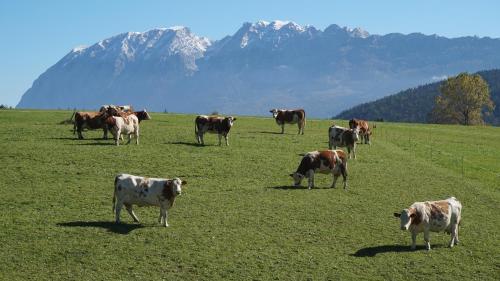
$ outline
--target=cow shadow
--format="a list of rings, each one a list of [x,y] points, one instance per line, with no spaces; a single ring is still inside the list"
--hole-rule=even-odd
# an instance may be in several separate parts
[[[106,146],[110,145],[115,146],[117,145],[113,142],[93,142],[89,143],[77,143],[73,145],[93,146]],[[120,143],[120,145],[131,145],[126,143]]]
[[[290,186],[285,185],[281,186],[277,186],[265,187],[269,189],[284,190],[301,190],[308,189],[307,186]]]
[[[65,227],[85,227],[102,228],[114,233],[119,234],[127,234],[134,230],[139,228],[143,228],[144,226],[140,224],[130,224],[122,223],[118,224],[114,222],[106,221],[73,221],[71,222],[57,223],[58,226]]]
[[[270,134],[275,134],[279,135],[283,134],[281,132],[277,132],[263,131],[254,131],[250,133]],[[286,134],[285,132],[284,134]]]
[[[193,142],[183,142],[177,141],[179,142],[168,142],[164,143],[167,144],[181,145],[197,147],[212,146],[210,145],[206,145],[206,144],[204,145]]]
[[[410,245],[381,245],[383,246],[368,247],[360,249],[353,254],[351,254],[351,256],[358,257],[373,257],[377,255],[377,254],[388,253],[395,253],[412,252],[420,250],[426,250],[425,246],[423,245],[417,245],[416,249],[412,250]],[[434,246],[431,247],[433,248],[440,248],[439,244]]]

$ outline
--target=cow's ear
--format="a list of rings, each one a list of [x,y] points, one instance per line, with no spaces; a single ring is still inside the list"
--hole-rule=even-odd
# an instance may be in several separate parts
[[[294,177],[294,174],[292,173],[288,175],[291,177]]]
[[[187,181],[183,180],[181,182],[182,185],[187,185]]]
[[[402,215],[400,213],[396,213],[395,211],[394,215],[395,217],[399,217]]]
[[[233,121],[237,120],[236,116],[235,118],[234,116]]]

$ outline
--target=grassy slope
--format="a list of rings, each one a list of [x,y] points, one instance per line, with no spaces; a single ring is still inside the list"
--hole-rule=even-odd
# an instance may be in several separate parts
[[[2,190],[0,272],[4,280],[56,280],[60,279],[91,280],[142,279],[146,280],[203,279],[265,280],[274,279],[343,279],[402,280],[420,278],[448,280],[498,280],[500,268],[499,234],[500,128],[416,125],[379,123],[371,146],[358,146],[358,160],[349,162],[350,190],[330,189],[331,176],[319,175],[315,181],[319,188],[311,191],[289,187],[291,180],[288,175],[299,163],[301,153],[327,147],[327,131],[330,121],[308,120],[305,136],[297,136],[295,127],[287,126],[285,135],[274,134],[280,130],[270,118],[238,118],[231,134],[230,147],[217,147],[215,135],[206,135],[206,147],[194,146],[193,116],[156,114],[142,125],[141,145],[113,147],[110,141],[98,140],[102,132],[86,132],[87,140],[74,140],[68,124],[59,126],[58,122],[69,117],[69,112],[31,111],[0,111],[0,186]],[[121,172],[149,176],[168,177],[179,176],[188,181],[188,186],[171,211],[169,217],[170,228],[164,229],[157,222],[157,208],[141,208],[136,211],[143,225],[132,224],[126,212],[122,214],[126,225],[114,226],[111,202],[114,176]],[[462,244],[452,249],[447,249],[448,235],[431,233],[432,252],[423,251],[423,236],[418,237],[419,251],[409,251],[410,235],[399,230],[399,223],[391,214],[417,201],[438,199],[455,195],[464,206],[460,236]]]

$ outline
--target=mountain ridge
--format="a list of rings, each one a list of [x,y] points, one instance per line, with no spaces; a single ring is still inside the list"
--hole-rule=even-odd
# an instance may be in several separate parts
[[[383,35],[370,34],[360,28],[347,28],[333,24],[321,30],[311,26],[301,26],[292,21],[261,21],[254,23],[244,23],[234,34],[215,41],[193,34],[187,27],[159,28],[141,32],[125,32],[100,41],[90,46],[75,48],[36,79],[31,88],[26,91],[17,108],[95,108],[102,104],[114,103],[118,104],[129,103],[155,111],[171,111],[189,113],[216,111],[237,114],[265,115],[271,107],[304,107],[313,117],[328,117],[361,102],[378,98],[388,92],[392,92],[431,81],[432,77],[455,74],[461,72],[500,67],[500,40],[486,37],[463,37],[452,39],[435,35],[425,35],[420,33],[402,34],[394,33]]]

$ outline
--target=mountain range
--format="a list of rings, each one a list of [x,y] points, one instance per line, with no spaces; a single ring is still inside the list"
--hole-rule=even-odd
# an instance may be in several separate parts
[[[304,108],[311,117],[330,117],[345,109],[360,103],[379,98],[406,88],[430,82],[465,71],[472,72],[500,67],[500,39],[472,37],[448,38],[435,35],[393,33],[384,35],[373,35],[359,28],[353,29],[332,24],[323,30],[286,21],[244,23],[236,33],[215,41],[195,35],[186,27],[159,28],[143,32],[128,32],[100,41],[91,46],[75,48],[36,79],[31,88],[26,91],[17,108],[63,108],[94,109],[103,104],[130,104],[153,111],[163,111],[189,113],[209,113],[215,111],[226,114],[265,115],[272,108]]]
[[[402,91],[396,94],[384,97],[378,100],[361,104],[342,112],[333,118],[338,119],[346,119],[357,118],[369,120],[380,120],[396,122],[425,123],[432,122],[432,118],[431,113],[434,106],[436,96],[439,95],[439,87],[442,82],[435,82]],[[484,71],[477,72],[488,84],[490,92],[490,97],[496,106],[492,114],[484,116],[484,121],[488,124],[500,126],[500,69]]]

